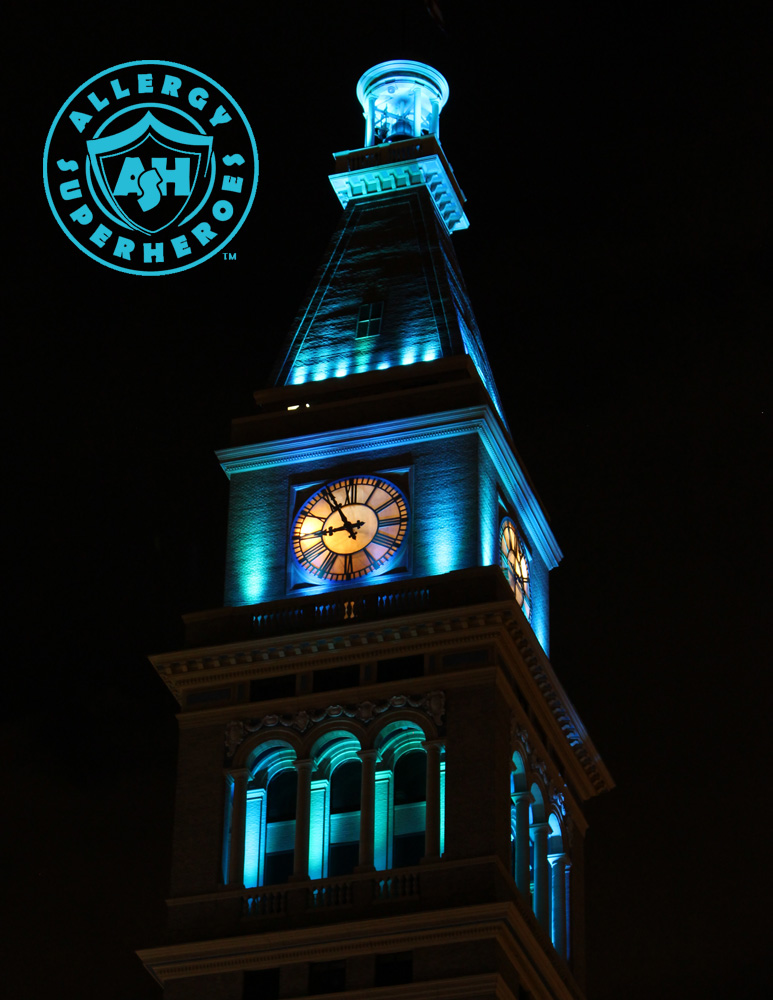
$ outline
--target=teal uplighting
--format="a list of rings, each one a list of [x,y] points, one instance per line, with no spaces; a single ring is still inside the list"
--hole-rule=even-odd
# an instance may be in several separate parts
[[[440,852],[441,858],[444,853],[445,837],[445,812],[446,762],[443,757],[440,762]]]
[[[250,765],[251,777],[246,794],[243,875],[243,885],[250,887],[285,880],[288,864],[292,865],[292,854],[295,827],[294,808],[296,794],[295,751],[281,740],[270,740],[256,749]]]
[[[418,864],[424,855],[427,817],[425,732],[412,720],[397,719],[385,728],[376,741],[380,760],[374,776],[374,866],[378,871]],[[343,728],[321,735],[311,750],[314,768],[309,791],[308,877],[313,880],[339,876],[353,871],[359,861],[361,828],[360,803],[362,768],[359,738]],[[281,739],[271,739],[257,747],[248,766],[251,774],[246,793],[245,810],[243,884],[248,887],[282,883],[292,875],[295,815],[298,790],[295,766],[295,750]],[[233,806],[234,778],[229,774],[224,835],[223,872],[227,882]],[[441,855],[445,845],[445,758],[439,761],[440,794],[439,839]]]
[[[393,817],[391,808],[393,777],[391,771],[381,770],[376,772],[375,780],[374,851],[374,865],[377,870],[385,870],[391,866],[391,853],[393,822]]]
[[[376,361],[369,347],[356,345],[354,358],[337,362],[332,366],[323,362],[312,368],[300,365],[293,370],[291,380],[294,385],[304,384],[309,381],[322,381],[332,377],[342,378],[352,373],[360,374],[372,370],[385,370],[396,364],[403,366],[413,365],[420,361],[427,362],[436,360],[442,353],[437,346],[422,348],[421,344],[412,344],[403,348],[397,362],[388,359]]]
[[[458,531],[458,525],[453,527],[449,524],[447,530],[442,533],[438,532],[434,535],[434,543],[427,559],[427,567],[429,575],[438,575],[447,573],[462,567],[458,566],[460,547],[453,534]]]
[[[255,604],[267,598],[270,579],[264,571],[262,564],[265,559],[265,554],[257,547],[246,557],[241,576],[242,603],[249,604]]]
[[[329,843],[329,780],[312,780],[311,787],[309,854],[309,878],[314,879],[324,878],[327,874],[327,859]]]
[[[224,831],[222,859],[222,878],[224,884],[228,884],[230,867],[232,823],[233,811],[234,791],[235,791],[233,778],[229,775],[227,781],[228,781],[225,800]]]
[[[249,886],[256,886],[262,884],[263,878],[263,854],[261,847],[265,840],[266,819],[265,815],[266,789],[255,789],[249,791],[247,795],[245,823],[244,868],[244,885]]]

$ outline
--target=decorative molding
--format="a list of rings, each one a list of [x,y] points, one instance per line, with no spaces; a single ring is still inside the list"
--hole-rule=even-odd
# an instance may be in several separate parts
[[[270,713],[258,719],[245,721],[233,720],[226,725],[225,742],[227,759],[232,759],[242,742],[248,737],[264,729],[280,728],[291,729],[304,733],[329,719],[343,718],[352,719],[367,725],[388,711],[408,707],[424,712],[438,726],[442,725],[445,713],[445,692],[433,691],[422,695],[397,695],[376,702],[367,700],[356,704],[343,705],[335,704],[322,708],[304,709],[284,714]]]
[[[165,946],[137,952],[140,959],[159,984],[176,979],[301,962],[326,960],[362,955],[485,941],[495,942],[506,951],[522,972],[526,986],[540,995],[546,990],[557,1000],[577,1000],[579,992],[565,966],[561,967],[550,949],[545,949],[541,935],[535,940],[535,930],[539,933],[531,914],[523,915],[512,901],[442,910],[349,921],[340,924],[302,928],[266,934],[245,934],[238,937]],[[453,985],[465,980],[437,980],[419,987],[439,986],[443,992],[434,992],[434,996],[452,997],[462,995],[455,992]],[[400,995],[413,996],[411,984],[399,986]],[[429,999],[432,992],[418,994]],[[481,996],[479,991],[468,996]]]
[[[323,462],[331,458],[383,448],[388,435],[390,447],[405,448],[429,440],[443,439],[478,432],[483,424],[486,407],[470,407],[410,418],[344,428],[333,431],[227,448],[216,453],[224,472],[230,479],[234,474],[297,464],[301,460]]]
[[[523,727],[519,725],[518,720],[513,716],[511,723],[511,739],[513,752],[520,749],[526,758],[526,766],[531,775],[538,776],[546,792],[549,801],[563,819],[567,819],[567,813],[565,797],[566,791],[566,785],[556,767],[549,764],[532,749],[530,733]]]
[[[298,635],[281,646],[268,640],[239,643],[154,656],[151,661],[167,686],[180,701],[186,690],[276,674],[276,664],[286,663],[289,670],[293,660],[324,656],[328,666],[352,661],[354,647],[374,647],[355,655],[376,656],[386,647],[409,643],[412,650],[431,649],[437,651],[499,638],[504,630],[514,644],[562,735],[577,761],[590,795],[612,789],[614,783],[521,611],[510,602],[456,610],[444,618],[425,613],[390,619],[388,626],[362,632],[343,625],[332,637],[329,628]],[[314,642],[305,642],[312,635]],[[583,780],[575,773],[574,780]]]
[[[177,696],[186,689],[215,683],[211,673],[218,674],[218,683],[274,675],[276,671],[268,665],[263,671],[256,665],[284,663],[299,658],[325,655],[325,664],[332,665],[352,661],[351,647],[374,647],[373,657],[379,657],[379,647],[410,641],[412,648],[433,649],[441,636],[451,647],[463,640],[468,643],[470,625],[480,626],[484,624],[483,616],[477,613],[473,615],[457,615],[441,618],[412,615],[409,622],[403,618],[389,619],[389,623],[363,632],[354,632],[352,627],[342,623],[339,632],[331,637],[329,627],[296,636],[292,641],[277,646],[276,640],[255,640],[249,643],[232,643],[222,646],[152,656],[151,661],[164,682]],[[501,626],[501,618],[495,615],[489,625]],[[332,657],[327,654],[342,652],[344,656]],[[324,638],[320,637],[320,631],[329,633]],[[308,641],[308,635],[314,635],[314,641]],[[424,643],[416,643],[416,639],[425,639]]]
[[[425,185],[432,198],[438,213],[449,233],[468,228],[469,224],[459,196],[440,156],[430,155],[397,162],[381,163],[372,162],[367,166],[329,175],[331,184],[344,210],[352,199],[363,200],[373,196]]]
[[[511,614],[506,623],[506,627],[541,694],[557,723],[563,735],[588,777],[596,794],[614,787],[614,783],[593,746],[573,706],[560,685],[547,659],[541,649],[537,652],[536,646],[523,628],[523,623]]]

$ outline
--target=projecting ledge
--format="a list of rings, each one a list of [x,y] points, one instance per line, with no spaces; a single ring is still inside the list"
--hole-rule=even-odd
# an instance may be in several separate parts
[[[185,615],[186,644],[189,648],[306,632],[338,625],[349,626],[386,620],[407,614],[442,611],[471,605],[513,600],[513,595],[499,567],[491,566],[459,570],[439,576],[388,582],[377,585],[328,590],[324,592],[256,605],[217,609]]]
[[[315,926],[370,917],[381,918],[419,910],[443,910],[482,905],[493,901],[514,904],[524,920],[535,927],[529,906],[521,899],[510,875],[497,857],[478,857],[446,861],[442,860],[410,867],[283,884],[246,888],[225,888],[217,892],[168,900],[170,937],[175,940],[222,936],[252,932],[258,924],[262,932]]]
[[[367,198],[376,195],[422,185],[427,187],[443,222],[449,232],[468,228],[469,223],[463,208],[466,199],[440,146],[434,135],[335,154],[337,171],[328,177],[342,206],[346,208],[350,200]]]
[[[548,984],[550,995],[561,1000],[578,1000],[582,995],[567,964],[556,952],[499,858],[481,857],[359,876],[307,883],[304,888],[287,885],[235,891],[169,901],[174,929],[166,946],[140,951],[139,958],[158,981],[260,967],[266,968],[300,960],[320,960],[339,953],[348,956],[427,948],[457,947],[463,942],[495,941],[511,957],[529,955],[529,974],[533,981]],[[231,904],[227,921],[213,920],[209,902],[227,897],[230,904],[241,901],[242,917],[236,922]],[[261,912],[261,896],[280,896],[294,894],[291,912]],[[353,893],[356,882],[364,893]],[[394,882],[400,885],[393,896]]]

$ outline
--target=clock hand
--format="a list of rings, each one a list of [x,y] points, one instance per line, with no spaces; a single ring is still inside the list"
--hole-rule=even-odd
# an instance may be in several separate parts
[[[330,530],[322,528],[323,529],[318,529],[312,532],[306,533],[299,536],[302,539],[320,537],[330,532],[328,531]]]
[[[359,520],[356,522],[350,522],[345,519],[345,524],[335,528],[331,527],[327,529],[323,529],[323,534],[331,534],[343,530],[348,530],[352,538],[356,538],[356,531],[352,530],[363,527],[365,522]]]
[[[360,520],[356,522],[350,522],[344,518],[345,523],[338,527],[331,527],[318,529],[312,532],[305,533],[300,536],[301,539],[318,538],[344,530],[348,530],[353,537],[356,537],[356,534],[352,534],[352,529],[357,529],[364,526],[364,522]]]

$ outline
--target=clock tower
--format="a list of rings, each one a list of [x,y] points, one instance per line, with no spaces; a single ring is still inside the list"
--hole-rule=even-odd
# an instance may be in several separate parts
[[[180,706],[178,784],[167,941],[139,954],[170,1000],[239,1000],[328,996],[360,998],[583,998],[584,803],[613,784],[549,661],[548,574],[562,555],[511,436],[450,238],[468,225],[462,193],[439,141],[439,120],[450,91],[441,73],[421,63],[393,60],[366,71],[356,87],[366,123],[363,147],[336,154],[331,183],[344,212],[280,353],[270,385],[255,394],[257,413],[233,423],[231,444],[218,455],[231,484],[224,608],[186,616],[186,648],[151,660]]]

